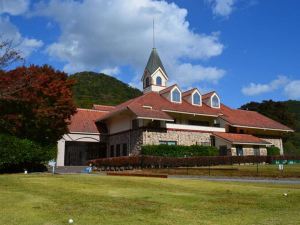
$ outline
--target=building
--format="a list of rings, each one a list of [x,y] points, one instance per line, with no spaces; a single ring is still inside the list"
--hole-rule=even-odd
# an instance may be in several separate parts
[[[290,128],[256,112],[250,111],[233,109],[223,104],[219,95],[215,91],[203,94],[196,88],[186,91],[182,91],[179,85],[175,84],[170,86],[167,85],[169,77],[161,61],[156,49],[153,48],[142,77],[143,87],[143,95],[116,106],[93,105],[93,109],[80,109],[72,118],[69,127],[70,133],[64,135],[62,139],[58,141],[58,153],[57,160],[58,166],[71,165],[82,165],[88,160],[103,157],[114,157],[140,154],[141,146],[162,144],[175,145],[213,145],[220,149],[220,155],[267,155],[266,146],[273,146],[279,147],[283,155],[282,136],[288,132],[294,132]]]

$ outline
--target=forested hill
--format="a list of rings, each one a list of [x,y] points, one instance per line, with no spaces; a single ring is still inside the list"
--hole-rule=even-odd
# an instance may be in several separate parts
[[[273,119],[294,129],[296,132],[292,134],[288,135],[284,138],[284,144],[285,152],[290,153],[295,153],[300,154],[300,101],[291,100],[287,101],[277,102],[270,100],[264,101],[260,103],[256,102],[251,102],[241,106],[241,109],[246,109],[256,111],[269,117]]]
[[[73,88],[73,93],[75,102],[78,107],[87,108],[91,108],[93,104],[116,105],[123,102],[141,95],[142,93],[141,91],[128,85],[117,79],[113,77],[106,75],[102,73],[88,72],[80,72],[70,76],[70,79],[75,79],[76,83]]]

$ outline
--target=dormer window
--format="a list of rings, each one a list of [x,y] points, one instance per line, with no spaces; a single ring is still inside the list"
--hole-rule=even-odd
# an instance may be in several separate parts
[[[194,93],[192,98],[194,98],[192,100],[194,105],[201,105],[201,97],[198,92],[196,92]]]
[[[176,88],[171,92],[171,96],[172,98],[171,97],[173,103],[174,102],[180,103],[181,101],[181,95],[180,91]]]
[[[162,86],[162,79],[159,75],[156,79],[156,85],[161,86]]]
[[[220,100],[217,95],[213,95],[211,99],[211,106],[214,108],[220,108]]]

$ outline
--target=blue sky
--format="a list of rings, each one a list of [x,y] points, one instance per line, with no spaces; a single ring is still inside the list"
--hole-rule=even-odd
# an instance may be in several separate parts
[[[120,0],[58,1],[0,0],[0,34],[5,38],[13,39],[26,58],[26,64],[49,64],[58,69],[71,73],[87,70],[98,72],[102,71],[110,74],[134,86],[140,87],[140,78],[152,47],[152,20],[155,19],[155,26],[156,46],[169,75],[170,84],[176,82],[184,90],[193,87],[198,87],[202,93],[212,90],[216,90],[224,103],[236,108],[249,101],[260,101],[266,99],[282,100],[293,99],[300,99],[300,1],[296,0],[277,1],[265,0],[182,0],[166,1],[134,0],[124,1]]]

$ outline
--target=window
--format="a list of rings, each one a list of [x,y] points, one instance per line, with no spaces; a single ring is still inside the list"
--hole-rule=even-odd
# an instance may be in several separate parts
[[[213,96],[211,102],[212,100],[212,107],[217,108],[221,107],[220,106],[219,98],[215,95]]]
[[[123,156],[127,156],[128,154],[127,149],[127,145],[125,142],[123,145],[122,154]]]
[[[162,86],[162,80],[160,76],[159,75],[156,79],[156,85]]]
[[[253,151],[255,156],[259,156],[260,155],[260,151],[259,146],[253,146]]]
[[[181,95],[178,89],[174,89],[172,92],[172,101],[175,102],[181,102]]]
[[[120,150],[120,144],[117,144],[116,147],[116,157],[119,157],[121,153]]]
[[[243,156],[243,147],[241,146],[236,146],[236,155],[239,156]]]
[[[111,145],[110,148],[110,157],[114,157],[114,145]]]
[[[148,76],[145,81],[145,87],[151,86],[150,85],[150,81]]]
[[[209,121],[200,121],[192,120],[188,120],[188,125],[204,126],[209,126]]]
[[[199,93],[195,92],[197,93],[194,93],[193,98],[193,104],[197,105],[201,105],[201,99]]]
[[[159,144],[164,145],[177,145],[177,142],[175,141],[159,141]]]

